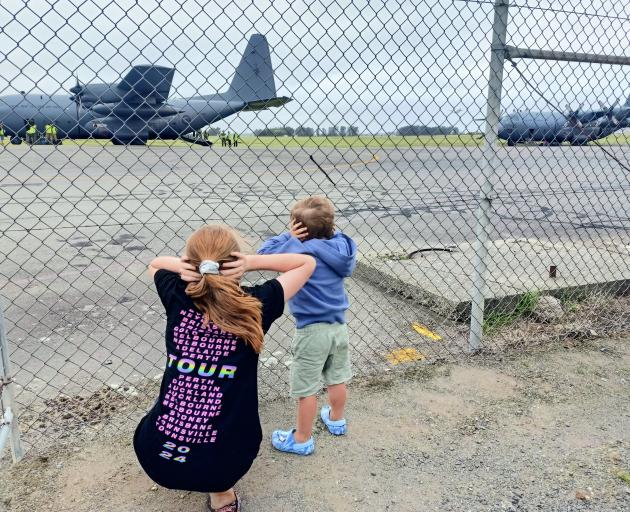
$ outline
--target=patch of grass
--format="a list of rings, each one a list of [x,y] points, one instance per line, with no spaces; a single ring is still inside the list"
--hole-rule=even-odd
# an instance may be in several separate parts
[[[511,311],[491,312],[484,318],[483,333],[490,334],[503,327],[531,314],[539,301],[540,295],[538,292],[527,292],[519,298],[519,300],[515,306]]]
[[[584,365],[580,365],[578,366],[577,366],[575,371],[576,373],[577,374],[583,376],[588,374],[587,370]]]
[[[630,133],[616,132],[607,137],[599,140],[599,144],[604,145],[626,145],[630,144]]]
[[[481,145],[481,141],[472,135],[464,134],[460,135],[416,136],[376,135],[372,136],[366,135],[347,137],[266,137],[242,136],[242,145],[253,148],[299,148],[354,149],[370,148],[375,149],[393,149],[451,147],[468,147]]]
[[[562,302],[564,308],[567,313],[574,313],[578,310],[579,304],[577,301],[569,300]]]
[[[376,149],[438,148],[463,147],[475,147],[483,145],[483,139],[477,134],[461,134],[457,135],[414,136],[382,135],[337,136],[291,137],[258,137],[254,135],[242,135],[239,141],[239,148],[257,148],[282,149],[286,148],[359,149],[367,148]],[[617,133],[599,140],[599,145],[611,145],[626,146],[630,145],[630,133]],[[72,140],[64,139],[64,145],[97,146],[111,145],[111,141],[98,139],[78,139]],[[150,140],[147,145],[159,147],[190,147],[195,145],[181,140]],[[229,152],[229,148],[221,148],[220,140],[216,137],[211,137],[210,140],[215,147]],[[4,145],[9,145],[10,141],[6,137]],[[505,145],[505,141],[501,141],[501,145]]]
[[[630,472],[629,472],[625,470],[621,470],[619,471],[618,471],[616,476],[627,484],[629,484],[630,486]]]
[[[589,298],[589,293],[586,291],[578,291],[575,290],[571,291],[565,291],[560,293],[557,297],[561,302],[565,311],[569,313],[575,313],[579,308],[579,306]]]
[[[365,148],[376,149],[440,148],[461,147],[474,147],[482,145],[482,140],[473,135],[467,134],[455,135],[425,136],[367,135],[340,137],[326,137],[322,136],[312,137],[259,137],[252,135],[243,135],[239,141],[238,151],[244,148],[267,149],[302,148],[317,149],[354,149],[359,150]],[[63,145],[94,146],[112,145],[111,141],[98,139],[82,139],[70,140],[64,139]],[[180,140],[150,140],[147,145],[153,147],[190,147],[196,145]],[[214,136],[209,139],[214,145],[211,150],[230,151],[230,148],[222,148],[219,139]]]

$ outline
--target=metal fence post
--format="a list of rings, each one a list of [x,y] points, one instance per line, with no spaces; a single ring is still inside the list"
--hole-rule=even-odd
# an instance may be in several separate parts
[[[501,104],[503,72],[505,56],[505,48],[509,7],[509,0],[495,0],[494,9],[493,33],[491,51],[489,82],[488,87],[486,121],[483,152],[481,166],[483,180],[480,192],[480,200],[476,213],[475,244],[475,253],[471,294],[471,317],[469,341],[469,349],[472,353],[480,348],[483,334],[484,300],[485,293],[490,219],[493,198],[495,194],[493,182],[497,161],[496,154],[498,143],[498,130]]]
[[[10,369],[8,345],[4,322],[4,317],[2,305],[0,303],[0,398],[3,404],[7,403],[7,407],[4,417],[4,421],[8,423],[10,444],[12,453],[13,461],[18,462],[24,455],[24,450],[21,441],[16,404],[13,387]]]

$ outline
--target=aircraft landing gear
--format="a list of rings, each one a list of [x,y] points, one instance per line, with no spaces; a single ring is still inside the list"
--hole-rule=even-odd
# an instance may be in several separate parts
[[[11,144],[18,145],[19,145],[22,143],[22,139],[18,136],[12,136],[10,140]]]
[[[202,146],[208,147],[212,147],[212,142],[206,139],[191,137],[187,135],[183,135],[179,137],[183,141]]]

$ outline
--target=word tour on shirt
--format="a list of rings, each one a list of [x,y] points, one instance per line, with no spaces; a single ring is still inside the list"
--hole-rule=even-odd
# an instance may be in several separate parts
[[[215,443],[220,433],[213,423],[220,414],[224,395],[222,383],[236,378],[237,366],[221,363],[223,359],[229,356],[236,350],[239,339],[232,334],[222,331],[217,325],[210,323],[204,326],[203,315],[192,309],[180,310],[180,322],[173,330],[173,343],[178,354],[168,353],[167,369],[175,369],[178,373],[169,381],[161,401],[164,411],[157,419],[156,426],[159,431],[177,443],[168,442],[163,445],[164,450],[159,454],[164,459],[184,463],[193,445]]]

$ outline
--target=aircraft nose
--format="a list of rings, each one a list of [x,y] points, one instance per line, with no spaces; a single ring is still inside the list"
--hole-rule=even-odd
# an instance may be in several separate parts
[[[508,118],[502,118],[499,123],[497,134],[498,134],[499,138],[504,139],[508,139],[513,131],[514,125],[512,121]]]

